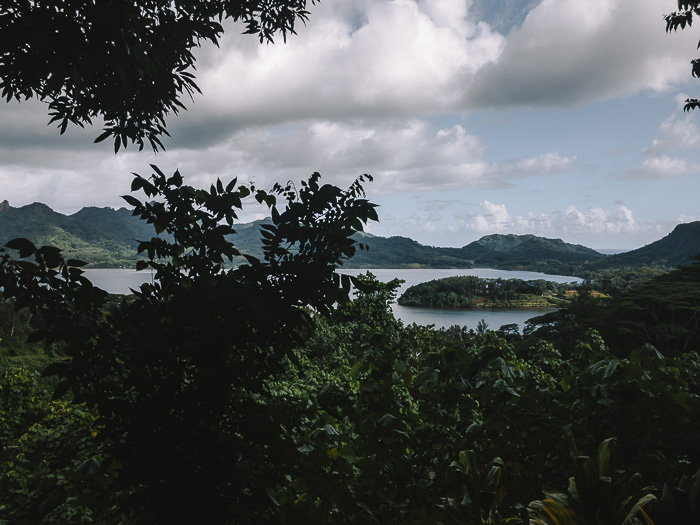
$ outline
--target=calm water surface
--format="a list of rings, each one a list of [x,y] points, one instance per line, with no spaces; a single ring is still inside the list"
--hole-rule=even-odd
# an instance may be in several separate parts
[[[484,320],[490,329],[497,329],[506,324],[517,324],[522,329],[526,320],[547,313],[548,309],[491,309],[457,310],[402,306],[395,304],[391,306],[394,314],[406,324],[414,323],[423,325],[432,324],[439,328],[459,325],[474,329],[480,321]],[[379,280],[386,282],[398,277],[405,281],[399,289],[397,298],[409,287],[419,283],[447,277],[470,275],[486,279],[512,279],[533,280],[542,279],[559,283],[581,282],[580,278],[568,276],[550,275],[537,272],[494,270],[496,269],[476,268],[472,269],[369,269]],[[341,273],[357,275],[369,270],[342,270]]]
[[[392,308],[395,315],[405,323],[433,324],[437,327],[448,327],[454,325],[459,325],[475,328],[482,318],[492,330],[506,324],[517,324],[522,329],[526,320],[545,313],[545,309],[511,309],[448,310],[416,307],[404,307],[394,304]],[[420,283],[451,276],[470,275],[482,278],[501,278],[508,279],[515,278],[525,280],[543,279],[560,283],[581,282],[580,278],[565,276],[549,275],[536,272],[510,271],[487,269],[372,269],[371,271],[379,280],[387,282],[397,277],[405,281],[399,289],[399,295],[410,286]],[[84,273],[95,285],[111,293],[128,294],[145,282],[152,282],[152,273],[147,270],[139,272],[125,269],[87,269]],[[341,273],[357,275],[369,270],[343,269]]]

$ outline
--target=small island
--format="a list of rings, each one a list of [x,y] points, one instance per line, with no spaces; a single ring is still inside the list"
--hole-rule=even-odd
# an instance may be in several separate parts
[[[542,279],[534,280],[508,279],[486,279],[473,276],[457,276],[439,279],[411,286],[400,296],[397,302],[402,306],[413,306],[458,309],[485,308],[554,308],[564,306],[572,300],[576,293],[571,283],[556,283]]]

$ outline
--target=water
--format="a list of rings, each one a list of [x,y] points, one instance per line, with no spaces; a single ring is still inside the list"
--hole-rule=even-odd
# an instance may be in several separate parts
[[[142,283],[152,282],[152,274],[150,270],[138,271],[130,269],[85,269],[84,272],[86,277],[96,286],[110,293],[117,294],[131,294],[131,289],[138,289]]]
[[[425,325],[432,324],[438,328],[459,325],[475,329],[480,320],[484,320],[490,329],[497,329],[506,324],[517,324],[521,330],[528,319],[541,315],[552,310],[527,308],[519,309],[474,309],[468,310],[410,307],[393,304],[392,309],[396,317],[408,324],[413,323]],[[486,279],[497,279],[495,278],[530,280],[542,279],[559,283],[582,282],[580,278],[567,276],[551,275],[536,272],[499,270],[482,268],[473,269],[374,269],[368,270],[384,283],[398,277],[405,281],[398,290],[397,298],[409,287],[419,283],[447,277],[470,275]],[[351,275],[364,274],[367,270],[344,269],[339,272]]]
[[[526,320],[545,313],[547,309],[499,309],[453,310],[400,306],[395,303],[392,307],[394,314],[406,324],[415,323],[424,325],[433,324],[437,327],[448,327],[456,324],[475,329],[480,320],[484,320],[490,329],[497,329],[504,324],[517,324],[522,329]],[[408,287],[419,283],[452,276],[470,275],[482,278],[493,278],[532,280],[543,279],[560,283],[581,282],[580,278],[544,274],[536,272],[511,271],[488,269],[371,269],[371,273],[384,283],[396,278],[406,281],[399,287],[398,295],[404,292]],[[128,294],[145,282],[151,282],[153,276],[149,270],[138,272],[126,269],[87,269],[85,274],[95,285],[111,293]],[[369,271],[362,269],[344,269],[339,272],[351,275],[357,275]]]

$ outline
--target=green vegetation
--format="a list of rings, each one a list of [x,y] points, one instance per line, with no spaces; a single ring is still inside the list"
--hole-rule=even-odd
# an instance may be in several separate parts
[[[6,364],[0,379],[1,456],[0,519],[12,523],[359,523],[535,523],[675,524],[697,522],[699,509],[700,367],[697,327],[700,262],[656,277],[604,301],[582,292],[546,322],[534,322],[523,336],[506,326],[499,330],[405,326],[390,313],[398,282],[380,283],[370,275],[355,278],[356,299],[347,301],[349,279],[335,275],[334,267],[353,254],[353,229],[376,217],[358,182],[346,191],[320,184],[317,174],[296,188],[278,186],[269,193],[242,186],[216,184],[209,192],[184,186],[178,172],[169,178],[156,169],[151,179],[136,177],[133,188],[146,192],[147,202],[129,198],[137,214],[171,237],[154,237],[140,246],[157,278],[128,300],[113,301],[83,278],[77,261],[65,262],[57,250],[18,240],[10,243],[20,259],[2,253],[0,284],[5,288],[0,320],[3,334],[30,335],[40,360]],[[272,222],[263,229],[264,256],[229,272],[222,263],[239,252],[228,240],[241,198],[250,194],[272,207]],[[505,287],[537,286],[546,294],[548,283],[500,282]],[[58,385],[37,376],[48,360]]]
[[[465,268],[484,267],[514,270],[529,270],[555,274],[572,275],[576,269],[592,262],[604,259],[604,255],[583,246],[569,244],[557,239],[548,239],[530,235],[488,235],[461,248],[441,248],[424,246],[410,239],[399,237],[384,238],[368,236],[363,236],[360,240],[368,246],[369,251],[358,253],[351,263],[354,267],[367,268],[387,267],[392,268],[417,267],[428,268]]]
[[[578,294],[570,304],[559,310],[527,321],[526,333],[556,341],[557,346],[571,349],[576,339],[591,327],[601,333],[606,341],[622,353],[628,353],[646,343],[652,344],[672,355],[679,355],[700,348],[700,265],[695,257],[695,264],[682,266],[671,272],[665,272],[652,279],[645,279],[637,286],[625,289],[610,298],[603,300],[584,293]]]
[[[146,198],[126,197],[135,214],[153,227],[156,236],[138,237],[139,267],[151,267],[156,277],[130,298],[111,298],[83,277],[80,260],[66,259],[59,249],[18,237],[0,251],[0,358],[0,523],[211,524],[516,524],[674,525],[700,522],[700,383],[699,332],[700,262],[649,279],[606,301],[581,292],[564,308],[533,321],[522,337],[508,325],[493,333],[482,323],[474,330],[405,326],[390,313],[398,282],[380,283],[370,275],[354,279],[334,273],[357,252],[353,236],[378,215],[364,196],[361,178],[346,190],[321,184],[318,173],[299,185],[276,186],[269,191],[217,181],[208,191],[186,186],[179,171],[168,177],[154,166],[150,178],[136,177],[131,187]],[[185,70],[194,63],[191,49],[202,40],[217,40],[222,17],[240,20],[263,39],[279,29],[284,35],[306,16],[303,2],[234,3],[186,1],[171,3],[115,3],[95,12],[91,3],[20,3],[0,21],[7,48],[0,50],[0,84],[6,97],[43,97],[61,128],[102,116],[116,149],[130,141],[158,146],[167,113],[181,107],[179,96],[196,88]],[[522,264],[523,246],[536,246],[538,264],[563,271],[594,255],[556,241],[498,237],[474,248],[499,255],[501,264]],[[261,227],[260,257],[245,253],[230,242],[243,200],[249,196],[269,207],[272,219]],[[53,50],[46,61],[25,50]],[[246,261],[232,270],[226,266],[239,257]],[[359,294],[349,301],[351,281]]]
[[[409,287],[398,300],[398,305],[445,308],[549,308],[564,305],[570,301],[574,293],[572,284],[560,284],[540,279],[529,281],[518,279],[484,279],[473,276],[455,276],[431,281]]]
[[[45,205],[37,203],[19,208],[12,207],[5,200],[0,206],[0,243],[4,244],[14,238],[25,238],[37,245],[52,245],[60,248],[66,257],[79,259],[95,267],[122,267],[133,268],[139,258],[137,252],[138,241],[151,238],[153,228],[133,217],[126,208],[115,210],[108,208],[84,208],[75,214],[68,216],[55,212]]]

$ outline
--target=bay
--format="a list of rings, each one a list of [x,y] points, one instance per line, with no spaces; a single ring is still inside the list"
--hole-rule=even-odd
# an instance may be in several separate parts
[[[482,319],[492,329],[497,329],[506,324],[517,324],[522,329],[526,320],[545,313],[547,309],[496,309],[454,310],[414,307],[406,307],[393,304],[392,309],[395,315],[406,324],[415,323],[424,325],[433,324],[438,328],[459,325],[474,329]],[[497,278],[531,280],[542,279],[562,283],[574,282],[579,283],[581,279],[569,276],[550,275],[536,272],[510,271],[482,268],[475,269],[342,269],[338,272],[354,276],[369,271],[385,283],[397,277],[404,281],[398,291],[398,296],[412,285],[446,277],[468,275],[493,279]],[[132,289],[137,289],[142,283],[152,282],[153,276],[149,270],[139,272],[127,269],[87,269],[84,274],[97,286],[111,293],[120,294],[130,294]]]
[[[474,330],[482,319],[489,328],[495,330],[506,324],[517,324],[521,330],[528,319],[541,315],[552,310],[543,308],[501,309],[445,309],[401,306],[393,303],[392,308],[393,313],[406,324],[414,323],[424,325],[433,325],[437,328],[446,328],[454,325],[465,326]],[[533,280],[542,279],[559,283],[580,283],[582,279],[570,276],[551,275],[537,272],[500,270],[484,268],[472,269],[374,269],[368,270],[342,269],[338,272],[350,275],[357,275],[369,271],[384,283],[396,278],[405,280],[398,291],[397,298],[409,287],[424,282],[454,276],[474,276],[485,279],[510,279]]]

